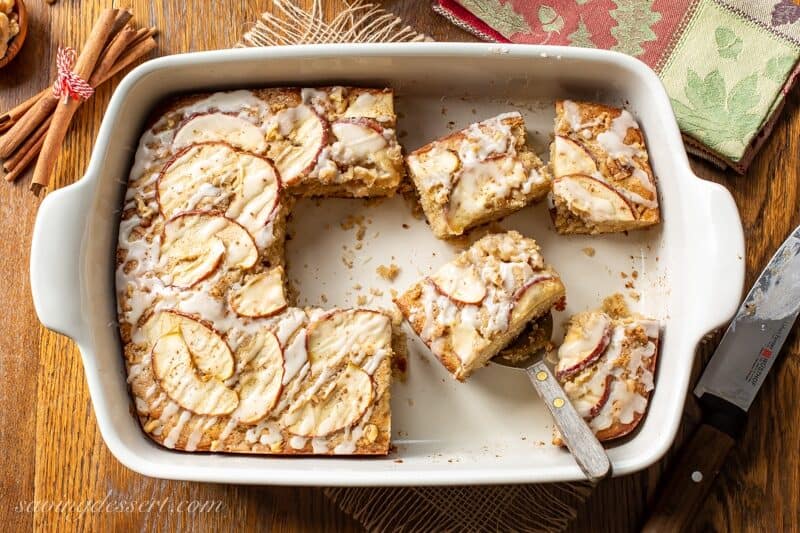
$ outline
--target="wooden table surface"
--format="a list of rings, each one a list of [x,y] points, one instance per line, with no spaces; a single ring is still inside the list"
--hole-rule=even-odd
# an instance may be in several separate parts
[[[0,184],[0,278],[4,283],[1,314],[4,333],[0,338],[0,459],[2,491],[0,495],[0,523],[4,531],[89,529],[102,530],[196,529],[200,531],[232,529],[296,531],[301,530],[358,530],[360,526],[330,503],[318,488],[261,488],[164,481],[139,476],[119,464],[106,449],[97,429],[77,348],[70,340],[45,330],[38,323],[31,300],[28,271],[30,239],[39,200],[30,195],[26,177],[15,185]],[[703,530],[781,531],[800,528],[800,336],[796,327],[753,407],[746,434],[729,459],[697,521]],[[800,219],[800,96],[794,91],[775,130],[745,177],[719,171],[702,162],[694,162],[697,174],[725,185],[733,193],[742,216],[747,245],[747,282],[749,286],[770,256]],[[31,22],[27,41],[20,55],[0,73],[0,109],[7,109],[51,82],[56,46],[81,44],[101,8],[112,4],[108,1],[84,2],[61,0],[51,7],[41,0],[27,0]],[[140,23],[160,27],[158,55],[230,47],[259,13],[270,8],[270,1],[227,2],[168,0],[133,0],[123,5],[132,7]],[[602,483],[580,511],[573,530],[626,531],[637,528],[665,461],[644,472]],[[115,80],[81,108],[66,140],[55,174],[54,188],[77,181],[84,170]],[[403,16],[407,22],[438,40],[470,41],[475,39],[430,12],[426,2],[411,0],[385,1],[386,7]],[[61,512],[51,504],[68,501],[101,501],[107,498],[116,502],[149,499],[165,503],[164,512]],[[178,507],[186,501],[221,502],[208,512],[189,512]],[[342,6],[340,1],[324,0],[328,10]],[[685,420],[693,419],[689,403]]]

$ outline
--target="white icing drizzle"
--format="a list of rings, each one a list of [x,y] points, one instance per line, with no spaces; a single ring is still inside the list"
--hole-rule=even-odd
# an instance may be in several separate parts
[[[180,436],[184,426],[191,416],[191,412],[184,410],[181,413],[176,424],[172,428],[163,442],[164,446],[173,449],[177,441]]]
[[[572,376],[564,384],[564,389],[579,414],[588,421],[593,430],[598,431],[611,427],[614,423],[629,424],[634,420],[635,415],[644,413],[648,399],[637,391],[637,383],[641,383],[646,393],[654,388],[654,378],[645,360],[655,356],[659,329],[658,322],[647,319],[622,320],[613,327],[610,342],[596,363]],[[565,359],[570,365],[570,355],[583,337],[589,344],[596,343],[597,328],[590,327],[584,331],[570,331],[567,336],[574,340],[559,351],[559,367]],[[630,336],[637,327],[641,327],[648,339],[647,344],[630,346],[623,352],[623,341]],[[598,319],[592,322],[599,327],[605,321]],[[605,402],[598,408],[601,401]]]

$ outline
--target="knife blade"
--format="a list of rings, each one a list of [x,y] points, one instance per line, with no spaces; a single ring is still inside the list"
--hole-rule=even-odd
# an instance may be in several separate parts
[[[684,531],[689,529],[726,458],[744,428],[747,412],[779,353],[800,311],[800,226],[798,226],[779,248],[760,275],[740,307],[703,373],[694,391],[702,410],[702,419],[698,428],[681,451],[677,464],[671,468],[652,512],[642,530],[646,533]]]
[[[747,411],[773,364],[800,311],[800,227],[798,227],[779,248],[757,280],[745,299],[693,391],[699,399],[709,393],[723,399]]]

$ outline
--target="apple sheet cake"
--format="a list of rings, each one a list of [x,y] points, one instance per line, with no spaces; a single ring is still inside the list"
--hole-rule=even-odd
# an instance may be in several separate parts
[[[606,300],[602,309],[579,313],[570,318],[563,343],[557,353],[556,375],[573,405],[602,442],[623,436],[634,430],[645,414],[650,394],[653,389],[659,341],[660,325],[656,320],[629,314],[621,299],[612,297]]]
[[[467,128],[432,142],[412,152],[407,158],[408,171],[418,191],[422,208],[435,235],[440,238],[461,235],[467,229],[486,222],[500,218],[520,209],[532,201],[545,197],[550,188],[550,174],[546,166],[525,144],[525,127],[523,117],[517,112],[508,112],[471,125]]]
[[[586,233],[592,234],[625,231],[651,226],[659,222],[660,216],[655,177],[651,169],[643,134],[634,118],[628,111],[600,104],[562,100],[556,102],[555,137],[551,147],[551,164],[553,175],[553,184],[550,198],[552,215],[557,232],[565,234]]]
[[[412,328],[453,376],[462,382],[476,369],[481,367],[520,334],[529,321],[549,311],[553,307],[564,303],[565,289],[556,271],[545,264],[536,242],[514,231],[486,235],[430,276],[416,283],[396,299],[396,303]]]
[[[139,420],[150,439],[175,449],[277,454],[387,454],[390,440],[389,384],[391,379],[392,319],[378,310],[294,308],[286,294],[283,252],[286,216],[297,195],[362,197],[392,195],[403,176],[401,152],[394,133],[395,120],[392,90],[325,87],[236,91],[177,98],[160,109],[141,138],[130,175],[119,231],[116,278],[120,327],[129,382]]]

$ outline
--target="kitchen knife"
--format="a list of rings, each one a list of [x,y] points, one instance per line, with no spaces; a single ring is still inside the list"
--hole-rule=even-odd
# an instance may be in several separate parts
[[[682,450],[678,462],[665,473],[667,477],[653,511],[643,529],[646,533],[685,531],[689,529],[724,461],[743,429],[748,409],[770,370],[800,311],[800,225],[780,247],[761,274],[743,302],[701,377],[694,391],[699,400],[703,415],[700,426]]]

